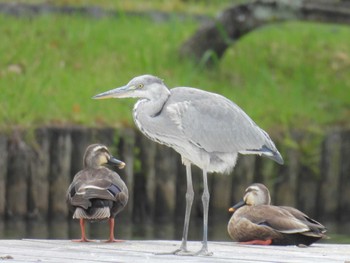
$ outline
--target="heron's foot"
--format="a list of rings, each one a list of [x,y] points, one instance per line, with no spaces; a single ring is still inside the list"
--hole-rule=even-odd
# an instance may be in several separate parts
[[[213,254],[213,252],[209,252],[207,246],[202,246],[202,248],[198,251],[193,254],[195,256],[212,256]]]
[[[103,241],[106,243],[118,243],[125,242],[125,240],[116,239],[112,238],[112,240],[110,237],[110,239]]]
[[[158,253],[154,253],[157,255],[175,255],[188,256],[193,255],[193,253],[189,251],[188,251],[186,247],[181,246],[180,248],[170,252]]]
[[[160,253],[156,253],[156,255],[170,255],[187,256],[211,256],[214,254],[211,252],[209,252],[207,248],[203,247],[198,251],[196,252],[191,252],[186,249],[180,248],[174,251],[170,252]]]

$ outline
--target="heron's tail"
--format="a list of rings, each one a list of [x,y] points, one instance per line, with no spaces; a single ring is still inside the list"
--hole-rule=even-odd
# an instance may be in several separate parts
[[[241,154],[254,154],[264,156],[275,161],[279,164],[284,164],[284,161],[281,155],[278,150],[274,147],[274,149],[271,149],[265,145],[263,145],[260,149],[254,150],[248,150],[240,151]]]
[[[283,157],[281,155],[278,151],[279,150],[272,151],[268,148],[265,146],[263,146],[263,148],[266,147],[266,151],[262,151],[261,154],[261,155],[273,160],[277,162],[278,164],[283,165],[284,163]]]

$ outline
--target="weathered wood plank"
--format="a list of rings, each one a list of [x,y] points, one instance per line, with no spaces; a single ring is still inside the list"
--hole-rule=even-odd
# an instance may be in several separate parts
[[[140,241],[133,240],[111,244],[100,242],[84,243],[84,244],[72,242],[68,240],[53,240],[34,239],[30,240],[0,240],[0,257],[6,258],[12,258],[11,262],[105,262],[215,262],[316,262],[320,263],[327,262],[348,262],[350,255],[350,245],[328,244],[316,244],[307,248],[301,248],[293,246],[284,247],[282,246],[248,246],[242,245],[232,242],[209,242],[209,249],[214,252],[213,256],[207,257],[182,256],[168,255],[160,255],[156,253],[165,253],[173,250],[179,246],[180,241],[162,241],[158,240]],[[189,242],[189,250],[195,251],[199,249],[202,243],[198,242]]]

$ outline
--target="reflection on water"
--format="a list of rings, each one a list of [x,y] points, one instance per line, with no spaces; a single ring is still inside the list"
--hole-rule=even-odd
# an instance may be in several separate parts
[[[48,222],[38,221],[0,221],[0,238],[12,238],[16,239],[27,238],[62,239],[75,239],[80,237],[80,231],[79,220],[73,220],[66,221],[52,221]],[[119,239],[129,239],[140,240],[151,239],[174,240],[181,240],[183,224],[182,222],[176,223],[151,223],[135,224],[116,219],[115,236]],[[89,223],[86,224],[86,232],[88,237],[94,239],[108,239],[109,227],[107,220],[103,222]],[[230,241],[229,237],[226,231],[226,222],[219,222],[221,223],[209,225],[208,233],[210,240]],[[190,225],[189,240],[201,240],[202,236],[202,220],[192,220]]]
[[[39,238],[46,239],[76,239],[80,238],[80,229],[78,220],[71,220],[67,221],[53,221],[49,222],[37,221],[15,221],[0,221],[0,238],[5,239]],[[117,218],[116,223],[115,235],[117,239],[132,240],[150,240],[154,239],[163,240],[181,240],[182,234],[182,222],[177,223],[135,224],[121,220]],[[218,221],[210,224],[208,230],[208,237],[210,241],[231,241],[226,229],[227,225],[227,221]],[[86,224],[86,231],[88,238],[99,240],[103,240],[108,238],[109,228],[108,222],[90,223]],[[350,243],[350,234],[343,233],[349,233],[349,229],[340,229],[333,225],[329,225],[327,234],[331,238],[321,242],[328,243]],[[202,221],[198,219],[191,221],[189,232],[189,240],[196,240],[200,241],[202,238]]]

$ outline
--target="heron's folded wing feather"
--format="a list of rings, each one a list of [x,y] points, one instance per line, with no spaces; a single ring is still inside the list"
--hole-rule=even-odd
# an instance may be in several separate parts
[[[274,145],[268,135],[255,124],[248,115],[243,112],[237,105],[223,97],[212,93],[211,96],[196,97],[198,98],[174,103],[168,106],[171,118],[189,141],[210,152],[225,152],[247,150],[255,150],[260,149],[263,145],[270,144]]]

